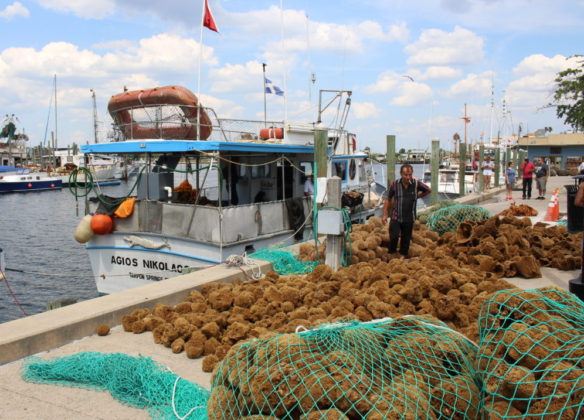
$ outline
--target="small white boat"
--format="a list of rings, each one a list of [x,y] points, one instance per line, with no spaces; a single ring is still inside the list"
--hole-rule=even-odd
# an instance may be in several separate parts
[[[460,195],[460,188],[459,177],[460,173],[458,169],[439,169],[438,180],[438,193],[455,196]],[[478,191],[478,171],[471,171],[469,172],[465,172],[465,180],[464,187],[465,185],[464,195]],[[424,171],[423,182],[430,186],[431,183],[431,171],[429,170]]]

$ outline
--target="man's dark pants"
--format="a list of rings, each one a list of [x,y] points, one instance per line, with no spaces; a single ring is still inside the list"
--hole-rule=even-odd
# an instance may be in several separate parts
[[[533,178],[523,178],[523,180],[522,197],[530,199],[531,198]]]
[[[395,220],[391,220],[389,228],[390,237],[389,252],[393,253],[397,252],[398,241],[401,234],[400,248],[399,253],[402,255],[407,256],[408,254],[413,228],[414,222],[399,222]]]

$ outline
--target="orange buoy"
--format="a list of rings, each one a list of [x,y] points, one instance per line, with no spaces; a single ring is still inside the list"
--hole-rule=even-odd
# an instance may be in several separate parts
[[[273,128],[265,128],[260,130],[260,139],[264,140],[271,139],[283,139],[284,137],[283,129],[281,128],[277,128],[271,127]]]
[[[112,231],[113,227],[113,221],[111,217],[107,215],[99,214],[95,214],[91,220],[90,226],[92,230],[95,234],[102,235],[108,234]]]

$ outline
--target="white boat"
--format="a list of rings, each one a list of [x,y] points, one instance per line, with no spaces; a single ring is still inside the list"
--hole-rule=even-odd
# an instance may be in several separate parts
[[[438,182],[438,193],[447,195],[448,196],[460,196],[460,186],[459,179],[460,173],[458,168],[456,169],[439,169]],[[464,190],[465,195],[478,191],[478,175],[477,171],[465,172],[465,192]],[[423,182],[430,186],[431,183],[431,170],[424,170]]]
[[[183,88],[173,86],[114,95],[108,106],[121,141],[81,146],[84,154],[143,156],[147,164],[137,181],[136,200],[133,212],[128,218],[115,218],[114,230],[107,234],[93,236],[86,245],[99,292],[107,294],[169,278],[191,270],[224,262],[230,255],[240,255],[275,244],[288,244],[311,237],[313,198],[304,194],[305,176],[313,169],[315,124],[296,124],[276,122],[218,119],[212,109],[199,107],[195,95]],[[367,154],[356,150],[355,136],[340,127],[320,128],[328,134],[329,158],[327,176],[341,176],[343,191],[351,190],[352,198],[348,202],[352,221],[363,221],[374,214],[381,215],[380,201],[369,185],[366,168]],[[338,91],[338,99],[345,98],[349,92]],[[186,179],[195,192],[184,188]]]
[[[67,149],[54,151],[54,158],[58,167],[50,174],[60,178],[64,186],[68,186],[71,181],[75,180],[78,184],[82,185],[87,182],[85,173],[81,171],[78,172],[78,168],[85,168],[89,171],[92,181],[97,183],[108,181],[115,179],[117,158],[109,156],[90,156],[87,163],[85,163],[85,155],[81,153],[73,154]],[[73,178],[71,176],[73,172],[77,172]]]

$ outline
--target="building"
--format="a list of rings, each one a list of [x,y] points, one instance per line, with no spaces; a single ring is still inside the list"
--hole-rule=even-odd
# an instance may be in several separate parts
[[[568,170],[571,174],[575,172],[580,163],[584,161],[584,133],[572,133],[570,134],[552,134],[540,137],[523,137],[519,139],[518,146],[521,148],[527,148],[528,153],[527,157],[531,160],[541,157],[548,161],[550,165],[562,170]]]

